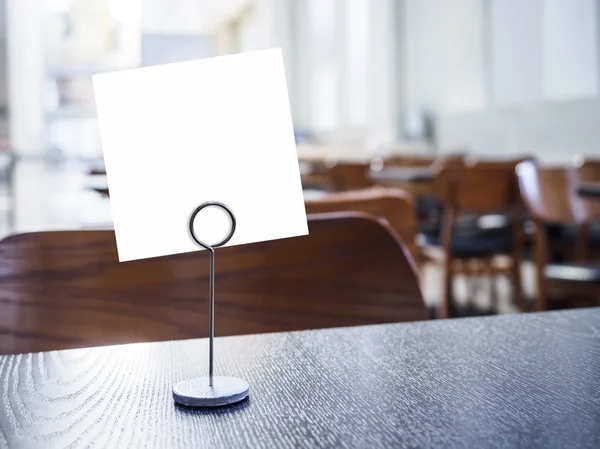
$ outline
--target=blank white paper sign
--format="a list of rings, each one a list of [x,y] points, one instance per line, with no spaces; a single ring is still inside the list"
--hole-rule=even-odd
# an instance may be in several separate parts
[[[189,218],[196,207],[205,202],[214,201],[226,204],[234,213],[237,223],[235,234],[225,246],[230,246],[307,235],[308,228],[281,49],[270,49],[227,56],[93,75],[93,83],[113,219],[120,262],[157,257],[202,250],[192,239],[188,230]],[[229,222],[219,218],[219,214],[209,213],[198,213],[194,227],[199,238],[209,244],[216,244],[229,230]]]

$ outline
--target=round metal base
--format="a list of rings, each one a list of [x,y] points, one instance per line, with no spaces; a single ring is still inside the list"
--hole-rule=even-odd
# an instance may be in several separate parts
[[[245,380],[232,377],[223,377],[217,376],[213,378],[213,387],[209,386],[209,377],[190,379],[176,384],[173,388],[173,394],[175,402],[185,406],[200,407],[215,407],[233,404],[243,400],[249,395],[249,384]]]

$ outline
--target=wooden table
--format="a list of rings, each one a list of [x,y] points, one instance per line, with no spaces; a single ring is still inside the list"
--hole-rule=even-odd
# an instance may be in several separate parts
[[[416,167],[389,167],[374,171],[376,170],[370,172],[370,176],[374,181],[392,183],[396,182],[423,183],[431,183],[435,178],[435,172],[428,168]]]
[[[98,447],[279,448],[322,448],[327,447],[378,448],[424,447],[455,448],[600,448],[600,308],[570,311],[344,328],[315,331],[219,338],[215,342],[217,373],[243,377],[251,383],[250,399],[230,408],[207,410],[187,409],[174,404],[170,390],[174,382],[206,373],[207,340],[196,340],[128,345],[0,357],[0,447],[85,447],[93,443]]]
[[[310,200],[316,200],[326,198],[329,194],[328,192],[314,189],[304,189],[303,192],[304,199],[305,201]]]
[[[297,144],[297,153],[299,161],[318,163],[325,163],[326,161],[349,162],[357,162],[362,163],[370,161],[376,155],[374,151],[368,151],[361,146],[353,146],[343,145],[339,146],[331,145],[321,145]]]
[[[600,199],[600,182],[595,182],[591,183],[582,183],[577,190],[578,194],[583,197],[596,199]]]
[[[434,182],[436,173],[428,167],[385,167],[379,170],[371,170],[369,174],[370,178],[378,185],[388,187],[399,188],[409,193],[414,197],[429,196],[433,195]]]

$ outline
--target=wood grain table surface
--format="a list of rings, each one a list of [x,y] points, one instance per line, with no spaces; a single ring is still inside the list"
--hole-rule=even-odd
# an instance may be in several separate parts
[[[114,346],[0,357],[0,447],[120,447],[263,448],[600,448],[600,308],[569,311],[344,328],[324,330],[218,338],[215,343],[217,374],[239,376],[250,382],[250,399],[232,407],[209,410],[188,409],[174,404],[170,390],[174,382],[206,374],[207,340],[194,340]]]

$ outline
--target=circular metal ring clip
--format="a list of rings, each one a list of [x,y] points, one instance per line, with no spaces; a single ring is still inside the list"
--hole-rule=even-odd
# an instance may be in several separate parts
[[[231,209],[226,205],[222,203],[218,202],[205,202],[196,208],[191,215],[189,222],[189,231],[191,236],[196,243],[204,248],[210,250],[222,246],[228,242],[232,237],[236,229],[236,220],[234,215]],[[199,212],[207,207],[212,207],[210,206],[218,207],[222,209],[229,215],[231,222],[231,226],[230,231],[227,237],[220,242],[212,245],[205,244],[201,239],[199,239],[194,230],[194,221]]]

